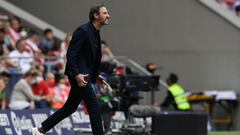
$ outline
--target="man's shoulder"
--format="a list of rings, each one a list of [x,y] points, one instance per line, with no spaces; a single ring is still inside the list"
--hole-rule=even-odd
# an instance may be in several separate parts
[[[87,32],[89,28],[89,23],[89,22],[82,25],[81,25],[74,31],[81,32]]]
[[[16,50],[15,50],[9,53],[10,58],[11,57],[14,56],[19,55],[18,51]]]

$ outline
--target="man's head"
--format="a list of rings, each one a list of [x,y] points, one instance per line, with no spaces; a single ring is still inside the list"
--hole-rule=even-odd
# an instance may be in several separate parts
[[[55,83],[58,84],[66,84],[67,82],[67,77],[66,76],[62,74],[58,74],[55,79]]]
[[[24,52],[26,48],[26,44],[24,39],[19,39],[16,43],[16,48],[19,52],[23,53],[21,52]]]
[[[39,73],[35,70],[30,70],[26,72],[23,77],[29,84],[34,84],[36,81],[38,74]]]
[[[38,43],[39,39],[39,34],[38,33],[34,31],[30,31],[29,33],[29,37],[33,42]]]
[[[15,31],[19,31],[19,30],[21,26],[21,22],[19,18],[15,17],[11,19],[10,22],[11,28],[15,30]]]
[[[55,75],[53,73],[49,72],[45,75],[45,81],[48,83],[49,87],[54,87],[55,83]]]
[[[3,71],[0,75],[0,79],[3,80],[4,84],[7,85],[9,81],[10,77],[10,74],[7,72]]]
[[[178,76],[174,73],[170,73],[169,76],[166,81],[169,86],[172,86],[170,85],[174,84],[178,82]]]
[[[44,37],[48,40],[52,40],[53,38],[53,31],[50,29],[48,28],[44,30]]]
[[[55,77],[53,73],[50,72],[46,74],[45,79],[48,83],[49,82],[55,80]]]
[[[106,25],[110,24],[109,23],[110,14],[109,16],[108,11],[104,5],[96,5],[98,6],[94,6],[90,8],[89,17],[90,21],[93,22],[98,22],[101,26]]]

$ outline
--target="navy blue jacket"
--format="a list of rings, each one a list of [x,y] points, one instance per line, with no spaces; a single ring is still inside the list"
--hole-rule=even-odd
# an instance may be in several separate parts
[[[67,75],[71,78],[74,77],[79,74],[89,74],[89,75],[88,79],[92,81],[91,82],[95,83],[96,79],[99,74],[99,68],[101,60],[102,55],[101,53],[100,36],[99,31],[97,31],[91,22],[89,22],[85,24],[76,29],[73,34],[67,53],[67,61],[65,71],[65,75]]]

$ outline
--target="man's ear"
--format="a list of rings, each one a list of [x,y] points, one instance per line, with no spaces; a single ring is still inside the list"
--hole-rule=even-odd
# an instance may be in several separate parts
[[[99,18],[99,14],[95,13],[94,14],[94,18],[98,19]]]

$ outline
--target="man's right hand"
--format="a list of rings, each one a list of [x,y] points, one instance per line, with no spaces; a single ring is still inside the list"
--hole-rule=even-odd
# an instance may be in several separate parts
[[[87,85],[88,82],[84,79],[84,78],[88,76],[88,74],[78,74],[75,78],[77,82],[79,87],[83,87]]]

